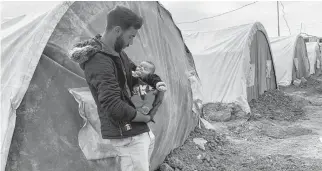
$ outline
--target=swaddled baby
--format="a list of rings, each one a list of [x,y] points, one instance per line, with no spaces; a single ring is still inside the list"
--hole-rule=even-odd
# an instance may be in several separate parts
[[[152,62],[148,61],[142,61],[139,66],[138,65],[135,71],[132,71],[132,76],[138,78],[139,78],[139,84],[134,87],[134,91],[133,94],[135,95],[139,95],[143,101],[144,99],[145,101],[145,95],[149,92],[154,90],[154,89],[143,82],[142,79],[146,77],[152,77],[149,79],[153,79],[153,75],[155,71],[155,66]],[[159,82],[156,86],[156,89],[163,92],[167,90],[166,86],[163,82]],[[144,105],[143,106],[137,107],[137,110],[147,115],[150,109],[150,108]]]

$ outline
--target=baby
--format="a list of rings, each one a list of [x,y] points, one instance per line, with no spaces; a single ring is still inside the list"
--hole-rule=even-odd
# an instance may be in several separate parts
[[[148,61],[142,61],[139,66],[138,65],[135,71],[132,71],[132,76],[138,78],[139,78],[139,84],[134,87],[134,91],[133,94],[135,95],[139,95],[141,98],[141,100],[145,100],[145,95],[149,92],[154,90],[154,89],[143,82],[143,79],[149,77],[148,79],[154,79],[155,66],[152,62]],[[137,107],[137,110],[145,114],[148,114],[150,108],[143,104],[142,106]],[[163,92],[167,90],[166,85],[164,84],[157,84],[156,87],[157,90]],[[156,82],[159,80],[156,80],[152,82]],[[155,90],[154,95],[156,92]]]
[[[155,70],[155,66],[152,62],[148,61],[142,61],[138,67],[137,65],[136,71],[132,71],[132,73],[133,77],[140,78],[146,77],[149,74],[154,74]]]
[[[153,75],[155,71],[155,66],[152,62],[148,61],[142,61],[139,66],[138,65],[135,71],[132,71],[132,76],[138,78],[142,81],[142,79],[148,77],[152,77],[149,79],[153,79]],[[156,85],[156,89],[159,91],[166,91],[166,87],[164,83],[163,85]]]

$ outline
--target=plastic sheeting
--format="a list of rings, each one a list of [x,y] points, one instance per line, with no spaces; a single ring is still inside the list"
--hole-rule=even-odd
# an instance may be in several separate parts
[[[156,73],[167,83],[168,87],[163,104],[159,108],[155,124],[151,128],[156,136],[156,142],[151,164],[154,169],[160,164],[171,150],[183,144],[192,129],[196,126],[198,118],[192,111],[192,93],[187,73],[194,69],[193,60],[189,59],[183,40],[169,13],[158,2],[100,2],[69,2],[58,5],[55,9],[27,22],[20,27],[13,25],[16,29],[2,37],[2,96],[2,105],[1,110],[3,118],[1,122],[2,131],[6,136],[1,136],[1,156],[6,158],[10,147],[7,163],[3,159],[1,167],[3,171],[6,163],[6,170],[104,170],[116,167],[115,159],[104,159],[97,161],[87,161],[78,144],[83,140],[77,138],[79,132],[83,125],[83,120],[79,115],[78,104],[68,90],[72,88],[79,88],[87,86],[81,70],[78,65],[70,61],[67,56],[68,50],[77,42],[102,32],[105,27],[107,12],[117,4],[123,4],[144,17],[145,23],[139,32],[132,46],[126,50],[130,58],[137,63],[143,60],[149,60],[154,62],[156,66]],[[11,143],[11,137],[14,130],[13,138]],[[17,120],[15,113],[17,108]],[[15,128],[15,119],[17,123]]]
[[[317,42],[307,42],[306,44],[308,55],[309,60],[310,64],[310,74],[314,74],[320,70],[319,68],[321,68],[321,59],[321,55],[319,50],[319,46]],[[318,62],[320,65],[320,66],[318,66]]]
[[[307,53],[306,47],[305,43],[303,39],[299,34],[290,36],[270,38],[271,42],[271,46],[274,60],[276,68],[276,77],[278,85],[287,86],[291,84],[292,80],[296,78],[300,79],[309,75],[309,69]],[[295,72],[294,75],[297,77],[293,79],[293,70]]]
[[[35,70],[43,50],[57,23],[68,8],[70,3],[62,3],[59,7],[54,9],[50,12],[43,14],[38,14],[30,16],[26,16],[9,20],[2,24],[1,35],[1,125],[0,134],[1,160],[1,170],[4,170],[15,124],[16,116],[16,110],[20,104],[23,97],[27,89]]]
[[[190,50],[191,50],[202,85],[204,99],[204,103],[213,102],[218,102],[229,103],[233,102],[239,104],[245,112],[250,112],[248,101],[262,93],[265,89],[270,89],[270,78],[267,78],[268,82],[266,85],[266,67],[266,60],[272,60],[270,59],[271,54],[266,32],[263,26],[259,23],[251,23],[253,24],[248,24],[215,31],[193,33],[189,34],[184,34],[185,41]],[[276,82],[274,70],[274,66],[272,66],[271,72],[272,82]],[[251,94],[249,98],[247,90],[252,91],[254,95]],[[272,86],[276,89],[276,84]],[[253,89],[249,89],[249,87],[253,87]],[[269,59],[263,59],[267,57]]]

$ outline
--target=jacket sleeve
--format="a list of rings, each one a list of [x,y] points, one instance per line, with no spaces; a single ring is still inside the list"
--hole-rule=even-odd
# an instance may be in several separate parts
[[[121,89],[117,80],[116,76],[115,67],[112,59],[102,55],[103,54],[97,54],[86,64],[85,68],[88,72],[89,82],[96,88],[98,96],[98,102],[103,110],[105,115],[109,116],[116,121],[132,121],[136,116],[136,110],[131,106],[125,102],[121,99]]]
[[[146,82],[148,84],[154,88],[156,88],[156,84],[159,82],[162,82],[161,78],[157,75],[155,74],[149,74],[148,76],[142,79],[142,81]]]

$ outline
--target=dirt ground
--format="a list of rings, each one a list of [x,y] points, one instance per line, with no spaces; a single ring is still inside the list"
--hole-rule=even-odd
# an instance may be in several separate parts
[[[248,119],[237,119],[224,122],[219,122],[209,121],[214,130],[203,128],[196,128],[190,135],[184,145],[172,151],[158,170],[165,171],[177,170],[188,171],[255,171],[259,170],[264,171],[322,171],[322,76],[317,77],[311,76],[307,83],[303,84],[299,87],[294,86],[284,87],[280,87],[280,90],[274,90],[266,92],[258,99],[250,102],[252,114]],[[205,150],[195,144],[193,138],[202,138],[207,141],[205,144]]]

